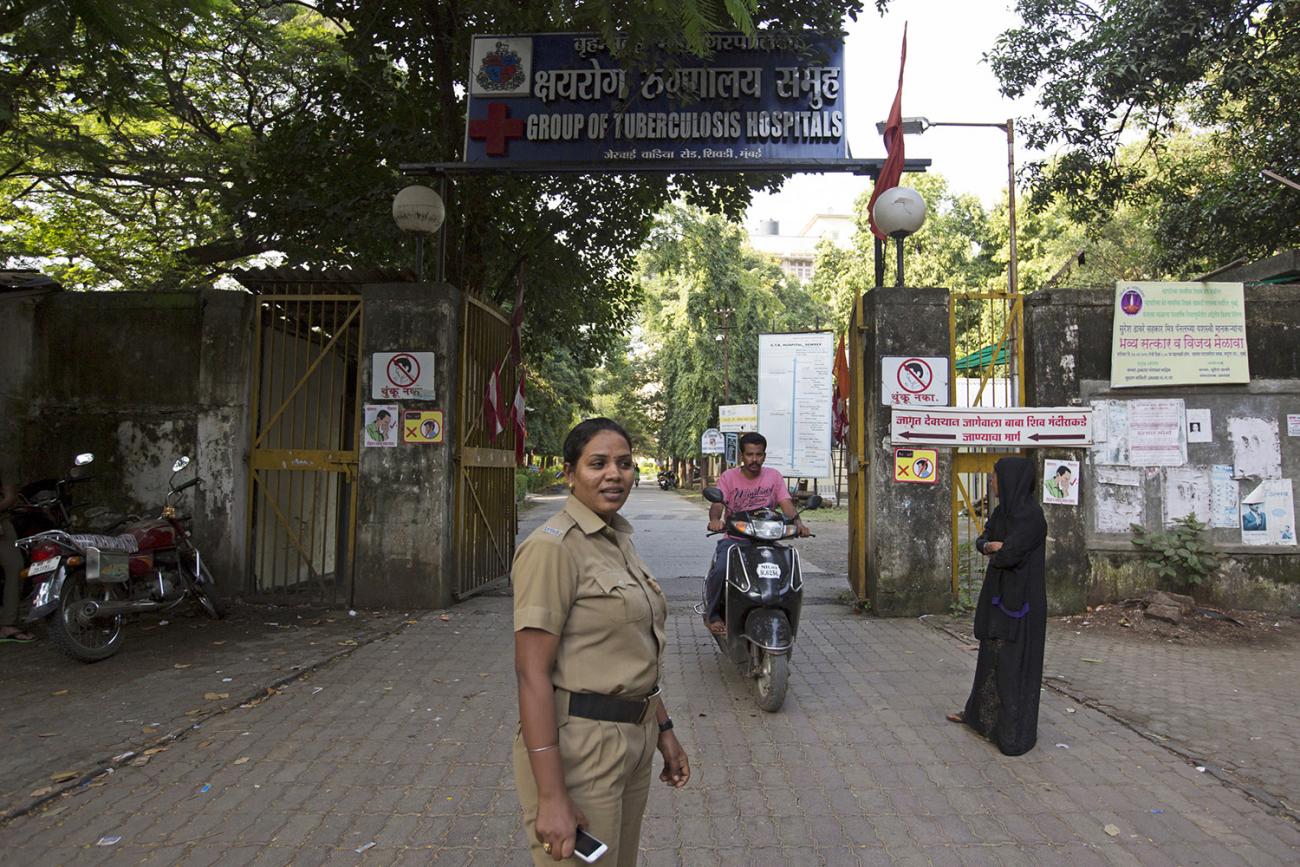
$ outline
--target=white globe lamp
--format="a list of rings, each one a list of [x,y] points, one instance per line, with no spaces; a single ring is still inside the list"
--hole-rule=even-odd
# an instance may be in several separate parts
[[[897,286],[904,286],[903,249],[903,239],[919,230],[925,221],[927,208],[923,197],[914,189],[902,187],[894,187],[884,191],[878,198],[872,210],[872,215],[877,227],[888,236],[895,239],[897,255]]]
[[[878,227],[890,237],[900,238],[914,233],[920,229],[924,222],[927,214],[927,208],[923,198],[915,189],[903,187],[894,187],[883,192],[877,200],[873,209],[873,216]]]
[[[416,235],[417,275],[419,281],[424,283],[424,239],[426,235],[436,234],[443,225],[446,213],[443,201],[436,191],[423,185],[410,185],[401,190],[394,198],[392,208],[392,215],[399,228]]]

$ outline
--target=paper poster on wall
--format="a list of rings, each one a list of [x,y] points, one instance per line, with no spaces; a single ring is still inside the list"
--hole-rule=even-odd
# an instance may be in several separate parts
[[[1241,526],[1243,543],[1254,545],[1296,545],[1292,483],[1290,479],[1266,479],[1241,500]]]
[[[406,411],[402,413],[403,420],[402,429],[402,442],[406,444],[441,444],[444,440],[443,413],[440,409],[427,411]]]
[[[1044,462],[1044,474],[1042,500],[1045,504],[1055,504],[1077,506],[1079,501],[1079,461],[1047,459]]]
[[[1169,527],[1177,520],[1191,514],[1203,523],[1208,524],[1211,517],[1211,484],[1209,474],[1202,468],[1172,468],[1165,468],[1165,481],[1163,501],[1163,518],[1164,526]]]
[[[918,448],[894,448],[894,482],[933,484],[938,482],[938,463],[937,450]]]
[[[1229,465],[1213,465],[1210,469],[1211,490],[1210,495],[1210,503],[1211,513],[1210,526],[1216,528],[1232,528],[1238,525],[1239,519],[1238,513],[1239,501],[1238,483],[1232,476],[1233,467]]]
[[[1162,399],[1158,400],[1136,400],[1129,403],[1128,416],[1129,463],[1134,466],[1179,466],[1186,463],[1186,434],[1184,418],[1184,403],[1182,399]]]
[[[1094,442],[1092,454],[1094,464],[1123,466],[1129,464],[1129,437],[1128,402],[1105,400],[1090,402],[1094,410],[1093,416]]]
[[[1140,471],[1134,469],[1107,467],[1098,467],[1094,470],[1098,484],[1114,485],[1136,487],[1141,486],[1141,476]]]
[[[1263,479],[1275,479],[1281,477],[1280,439],[1275,421],[1270,419],[1243,417],[1229,417],[1228,428],[1233,447],[1233,474],[1235,478],[1255,477]]]
[[[1131,533],[1131,524],[1145,525],[1145,492],[1135,477],[1131,483],[1127,476],[1118,484],[1104,483],[1099,476],[1099,484],[1095,486],[1096,500],[1095,528],[1098,533]],[[1137,471],[1131,471],[1134,477],[1138,475]]]
[[[1213,441],[1211,430],[1211,410],[1207,408],[1200,408],[1194,409],[1188,408],[1186,412],[1186,442],[1191,443],[1207,443]]]
[[[1239,283],[1195,282],[1171,283],[1117,282],[1113,318],[1111,388],[1165,386],[1182,384],[1249,383],[1243,284]]]
[[[1300,414],[1286,414],[1286,424],[1288,437],[1300,437]]]
[[[363,425],[362,438],[364,447],[396,447],[398,443],[398,417],[399,409],[396,404],[387,405],[365,404],[363,410]]]

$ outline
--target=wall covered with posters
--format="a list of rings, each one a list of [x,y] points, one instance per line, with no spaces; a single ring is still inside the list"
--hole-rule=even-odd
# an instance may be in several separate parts
[[[1115,289],[1047,291],[1029,297],[1025,307],[1025,367],[1028,404],[1093,406],[1094,445],[1088,449],[1041,450],[1040,472],[1050,464],[1055,485],[1074,484],[1076,500],[1043,494],[1049,524],[1048,574],[1050,605],[1056,611],[1078,610],[1087,604],[1134,595],[1156,584],[1131,542],[1131,523],[1157,530],[1190,513],[1208,526],[1209,538],[1225,559],[1219,578],[1195,593],[1204,602],[1230,607],[1300,610],[1300,559],[1293,497],[1300,486],[1300,286],[1246,285],[1244,293],[1249,382],[1135,387],[1112,382],[1112,350],[1117,318],[1127,317]],[[1061,470],[1062,462],[1077,461],[1077,470]]]

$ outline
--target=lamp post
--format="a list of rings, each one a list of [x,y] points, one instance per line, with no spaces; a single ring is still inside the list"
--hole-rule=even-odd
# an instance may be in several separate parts
[[[404,187],[394,198],[392,208],[393,217],[399,228],[416,235],[417,278],[423,284],[425,276],[424,261],[424,236],[438,233],[445,221],[445,208],[442,198],[433,190],[420,184]],[[437,279],[442,280],[442,257],[439,256]]]
[[[900,287],[904,286],[904,271],[903,238],[916,232],[924,222],[927,210],[923,197],[914,189],[903,187],[895,187],[885,191],[877,198],[872,215],[878,228],[896,241],[897,266],[896,285]]]
[[[901,129],[904,134],[921,134],[932,127],[976,127],[1000,129],[1005,133],[1007,144],[1009,233],[1009,251],[1008,284],[1009,292],[1014,296],[1018,290],[1018,264],[1015,203],[1014,118],[1003,122],[934,122],[924,117],[908,117],[901,120]],[[876,127],[883,134],[885,125],[882,121]]]

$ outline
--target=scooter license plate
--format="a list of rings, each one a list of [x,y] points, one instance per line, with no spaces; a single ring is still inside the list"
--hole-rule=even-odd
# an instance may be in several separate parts
[[[28,570],[28,576],[31,577],[48,573],[56,571],[62,558],[57,556],[32,563]]]

